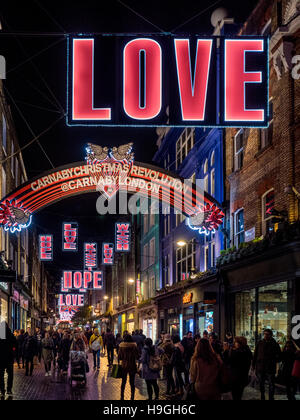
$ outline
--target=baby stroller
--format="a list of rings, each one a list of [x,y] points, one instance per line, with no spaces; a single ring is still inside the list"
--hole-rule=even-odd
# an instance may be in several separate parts
[[[71,351],[70,354],[71,367],[70,376],[70,385],[72,386],[73,381],[80,382],[85,386],[87,381],[86,379],[87,365],[87,360],[86,353],[82,351]]]

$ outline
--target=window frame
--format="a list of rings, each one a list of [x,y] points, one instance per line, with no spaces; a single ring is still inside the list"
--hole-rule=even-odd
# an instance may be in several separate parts
[[[234,171],[237,171],[242,169],[243,168],[244,154],[244,132],[245,132],[243,128],[242,128],[235,134],[234,139]],[[242,148],[241,146],[239,150],[237,150],[237,139],[240,135],[241,136],[242,142]],[[239,158],[240,154],[242,157],[242,162],[239,162]]]
[[[244,208],[240,208],[234,212],[234,245],[238,248],[240,244],[244,242],[245,236],[245,225],[243,222],[243,230],[237,231],[237,227],[238,223],[237,222],[237,218],[239,213],[243,212],[243,221],[244,219]],[[243,241],[240,241],[240,236],[243,235]]]
[[[186,127],[176,142],[176,168],[177,170],[184,160],[188,155],[193,148],[195,143],[195,128],[193,127]],[[189,142],[191,139],[191,147],[188,147]]]

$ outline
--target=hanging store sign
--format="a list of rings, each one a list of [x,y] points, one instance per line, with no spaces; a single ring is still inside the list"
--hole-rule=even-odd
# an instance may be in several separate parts
[[[116,247],[115,245],[116,252],[130,252],[130,223],[116,223],[115,226],[115,237]]]
[[[97,268],[98,263],[97,258],[97,243],[84,243],[84,269],[87,270],[91,270]]]
[[[186,293],[183,297],[183,304],[187,304],[192,303],[193,299],[193,293]]]
[[[268,126],[268,39],[264,37],[198,37],[192,36],[186,37],[170,35],[139,37],[133,35],[123,36],[90,36],[81,35],[68,37],[68,108],[67,125],[131,126],[207,126],[224,127],[229,126],[244,127],[249,126],[264,127]]]
[[[111,243],[103,243],[103,254],[102,258],[104,266],[105,265],[113,265],[114,261],[114,245]]]
[[[78,225],[75,221],[71,223],[63,223],[63,251],[73,251],[77,252],[78,248]]]
[[[101,290],[103,286],[103,275],[102,271],[63,271],[62,284],[61,292],[67,292],[70,290],[79,290],[79,292],[85,292],[88,290]]]
[[[39,235],[39,257],[40,261],[53,261],[53,236],[51,235]]]

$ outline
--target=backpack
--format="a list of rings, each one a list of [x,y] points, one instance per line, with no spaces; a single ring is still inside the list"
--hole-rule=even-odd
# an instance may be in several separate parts
[[[149,369],[155,372],[159,372],[162,368],[162,363],[160,357],[158,355],[152,356],[150,355],[149,365]]]
[[[99,340],[99,335],[96,339],[95,337],[95,340],[92,342],[91,347],[93,351],[97,351],[100,350],[101,346]]]

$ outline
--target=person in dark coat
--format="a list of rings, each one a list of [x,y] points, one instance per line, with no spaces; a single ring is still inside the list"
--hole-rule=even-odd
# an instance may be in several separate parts
[[[140,335],[139,330],[136,330],[135,333],[133,333],[132,337],[134,342],[137,344],[137,347],[139,351],[140,356],[141,355],[144,345],[144,340],[142,336]]]
[[[282,369],[281,373],[283,381],[286,386],[287,397],[291,402],[296,400],[295,396],[297,392],[298,382],[297,378],[292,377],[292,373],[294,364],[296,360],[300,360],[300,353],[297,349],[293,341],[289,340],[286,344],[282,352]]]
[[[24,351],[24,345],[25,335],[24,337],[25,331],[23,330],[24,329],[20,330],[20,334],[17,337],[17,346],[18,350],[17,359],[18,368],[21,368],[20,363],[20,359],[22,362],[22,366],[23,370],[25,368]]]
[[[232,347],[228,342],[224,344],[224,348],[223,359],[225,364],[230,368],[232,388],[232,398],[237,401],[242,400],[242,396],[245,388],[248,384],[249,372],[251,365],[252,357],[252,353],[250,349],[247,344],[247,339],[244,337],[235,337],[234,342]]]
[[[32,330],[29,327],[27,330],[27,334],[28,334],[24,341],[24,352],[25,366],[26,370],[25,372],[25,376],[29,376],[28,375],[32,376],[34,367],[34,361],[33,363],[34,356],[37,356],[39,351],[37,339],[36,338],[33,334]]]
[[[107,330],[107,331],[104,337],[104,342],[103,340],[104,347],[105,345],[107,349],[108,365],[109,367],[113,365],[114,357],[114,348],[116,347],[116,343],[114,335],[108,327]]]
[[[162,357],[161,355],[163,366],[165,370],[167,382],[167,388],[166,395],[167,397],[175,394],[175,384],[173,376],[173,354],[175,349],[173,344],[172,341],[170,334],[165,334],[164,337],[164,341],[159,348],[161,348],[163,352]]]
[[[119,347],[118,360],[122,362],[122,373],[121,396],[121,400],[124,400],[124,395],[127,379],[128,374],[129,376],[131,391],[131,400],[134,401],[135,389],[135,376],[137,372],[137,361],[139,357],[139,353],[137,348],[136,343],[134,343],[131,335],[127,334],[124,338],[124,341],[120,343]]]
[[[4,379],[5,371],[7,372],[7,395],[12,397],[13,377],[14,354],[16,350],[17,344],[16,339],[14,335],[11,331],[7,323],[3,322],[0,325],[1,330],[5,330],[5,338],[0,339],[0,386],[1,398],[4,399],[6,390],[5,387],[5,383]],[[1,334],[0,337],[4,337]]]
[[[274,400],[275,388],[275,376],[277,368],[277,363],[279,363],[281,359],[281,350],[279,345],[274,339],[272,330],[268,329],[264,329],[264,339],[259,341],[255,349],[253,360],[253,366],[259,379],[260,385],[261,396],[261,400],[265,400],[265,382],[267,381],[269,385],[269,400]]]
[[[188,383],[184,383],[182,376],[183,373],[185,378],[187,378],[188,373],[186,371],[184,360],[184,349],[181,343],[180,337],[177,335],[172,338],[172,339],[174,346],[174,351],[172,361],[173,366],[174,366],[176,381],[177,392],[177,396],[179,397],[183,396],[184,390],[184,385],[188,385]]]
[[[53,345],[53,357],[54,355],[53,362],[53,366],[55,370],[57,358],[59,352],[60,344],[61,340],[59,334],[56,332],[55,331],[52,335]]]
[[[118,356],[119,351],[119,347],[120,343],[124,340],[123,339],[120,333],[117,333],[116,336],[116,351]]]
[[[209,338],[211,345],[213,349],[217,355],[221,356],[223,352],[223,346],[221,342],[218,338],[218,336],[216,333],[212,332],[209,336]]]
[[[159,357],[159,351],[158,347],[153,346],[153,341],[149,338],[145,339],[145,343],[140,360],[140,363],[142,363],[142,377],[145,381],[147,386],[148,397],[149,401],[152,401],[153,391],[154,389],[155,396],[155,400],[159,400],[159,387],[156,380],[160,378],[160,370],[158,369],[153,370],[150,363],[151,357]]]
[[[63,372],[63,374],[67,374],[69,362],[70,354],[70,350],[72,342],[68,333],[63,334],[63,338],[60,343],[59,353],[58,360],[59,367]]]
[[[184,349],[185,375],[186,373],[185,381],[187,385],[189,382],[189,375],[191,359],[193,355],[194,351],[194,345],[193,334],[190,330],[181,342],[182,345]]]

